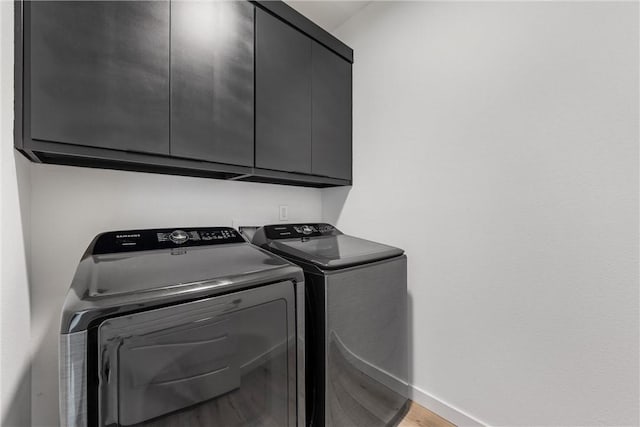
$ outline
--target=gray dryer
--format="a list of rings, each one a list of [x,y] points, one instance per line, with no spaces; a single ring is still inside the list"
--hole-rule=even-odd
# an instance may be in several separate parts
[[[146,425],[233,426],[253,425],[304,426],[304,276],[300,268],[247,242],[230,227],[116,231],[101,234],[93,240],[79,264],[63,309],[60,342],[60,395],[61,425],[70,426]]]

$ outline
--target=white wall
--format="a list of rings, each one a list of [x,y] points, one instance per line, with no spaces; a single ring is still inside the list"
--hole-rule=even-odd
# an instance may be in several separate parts
[[[13,2],[0,1],[0,202],[1,206],[0,213],[0,424],[4,426],[28,425],[30,414],[29,340],[30,322],[30,300],[28,282],[28,265],[27,256],[29,240],[29,184],[28,162],[13,152]]]
[[[32,335],[37,347],[32,366],[32,425],[55,425],[58,415],[57,346],[60,310],[80,257],[94,236],[102,231],[123,229],[219,225],[256,225],[278,222],[279,204],[289,205],[289,220],[321,220],[321,193],[318,189],[140,173],[32,164],[32,258]]]
[[[354,188],[325,190],[323,202],[325,220],[335,221],[343,231],[398,245],[408,251],[412,314],[413,380],[418,400],[431,406],[434,397],[484,422],[495,425],[638,425],[639,297],[638,284],[639,3],[589,2],[373,2],[339,28],[336,35],[355,49],[354,80]]]

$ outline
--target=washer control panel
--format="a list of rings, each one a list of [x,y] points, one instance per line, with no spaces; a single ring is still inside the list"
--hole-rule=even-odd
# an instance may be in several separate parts
[[[93,247],[92,254],[101,254],[127,252],[200,246],[235,243],[245,243],[244,238],[235,229],[227,227],[210,227],[206,228],[191,228],[157,229],[119,231],[103,233],[97,238]]]
[[[266,237],[271,240],[297,238],[315,237],[328,236],[342,234],[342,233],[330,224],[322,223],[310,223],[308,224],[293,224],[269,225],[264,227]]]

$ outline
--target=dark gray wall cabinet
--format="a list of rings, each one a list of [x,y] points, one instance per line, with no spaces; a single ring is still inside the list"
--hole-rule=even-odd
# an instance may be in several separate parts
[[[30,126],[26,130],[33,139],[88,146],[150,153],[169,154],[169,3],[158,1],[141,2],[43,1],[27,3],[25,11],[30,23],[30,31],[25,34],[28,51],[25,57],[29,65],[25,79],[30,108]]]
[[[237,1],[223,2],[218,1],[212,2],[176,1],[171,4],[171,155],[195,159],[238,165],[253,166],[254,156],[254,8],[250,3]]]
[[[352,150],[352,68],[351,64],[317,42],[313,42],[312,73],[312,174],[351,180]]]
[[[256,167],[290,172],[311,173],[311,79],[311,54],[312,40],[292,27],[266,12],[258,9],[256,18]]]
[[[309,38],[284,22],[266,12],[258,10],[256,19],[256,167],[276,170],[296,172],[347,180],[351,180],[351,138],[352,132],[351,125],[352,87],[351,63],[319,43]]]
[[[142,1],[16,1],[16,50],[15,75],[16,107],[15,147],[33,161],[62,164],[321,187],[351,184],[351,76],[352,50],[281,1],[224,2]]]

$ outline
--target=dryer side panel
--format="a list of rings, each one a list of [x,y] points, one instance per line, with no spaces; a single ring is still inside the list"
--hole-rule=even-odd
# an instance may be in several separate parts
[[[61,334],[59,342],[59,358],[60,362],[59,371],[59,394],[60,426],[66,426],[85,427],[88,425],[87,412],[87,332],[83,331],[67,334]]]

